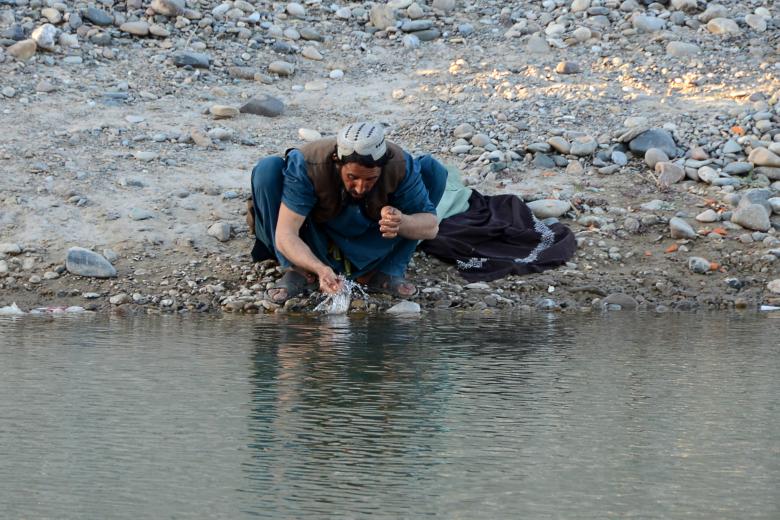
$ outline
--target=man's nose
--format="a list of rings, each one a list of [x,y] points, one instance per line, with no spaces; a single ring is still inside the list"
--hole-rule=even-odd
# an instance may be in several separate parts
[[[357,193],[362,194],[366,192],[367,183],[366,182],[361,180],[362,181],[356,181],[355,185],[355,189]]]

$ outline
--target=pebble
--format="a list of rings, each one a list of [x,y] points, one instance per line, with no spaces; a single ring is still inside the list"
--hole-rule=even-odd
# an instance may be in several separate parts
[[[305,128],[298,128],[298,135],[301,139],[305,141],[310,142],[316,141],[322,139],[322,136],[320,132],[316,130]]]
[[[66,256],[65,267],[68,272],[81,276],[102,278],[117,277],[116,269],[101,255],[87,249],[79,247],[71,247],[68,251]]]
[[[542,199],[533,201],[527,203],[527,205],[537,219],[543,219],[553,217],[557,218],[562,216],[571,209],[571,205],[569,201],[553,199]]]
[[[131,301],[131,297],[126,293],[121,293],[114,295],[109,298],[109,303],[113,305],[120,305],[128,303]]]
[[[143,21],[138,21],[136,22],[128,22],[124,23],[119,27],[120,31],[128,33],[133,35],[140,36],[145,36],[149,35],[150,27],[148,23]]]
[[[174,65],[181,67],[190,66],[196,68],[208,69],[210,66],[211,57],[207,54],[187,51],[183,51],[174,55],[173,59]]]
[[[665,27],[666,23],[663,19],[645,15],[635,15],[632,19],[632,26],[639,32],[650,33],[660,31]]]
[[[89,7],[83,12],[84,18],[88,20],[94,24],[100,26],[109,26],[113,24],[114,20],[113,16],[101,9],[94,7]]]
[[[421,311],[421,307],[418,303],[404,300],[398,303],[387,309],[386,313],[393,315],[400,315],[419,314]]]
[[[246,113],[268,117],[277,117],[283,114],[285,109],[284,103],[279,99],[269,95],[263,94],[251,99],[238,110],[242,113]]]
[[[710,223],[719,221],[719,216],[717,212],[712,209],[708,209],[700,213],[695,217],[697,221],[705,223]]]
[[[650,168],[655,168],[656,164],[669,161],[669,157],[664,151],[657,148],[650,148],[645,152],[644,157],[645,162]]]
[[[229,240],[231,235],[231,227],[229,223],[223,222],[218,222],[211,225],[208,229],[207,234],[215,238],[221,242],[225,242]]]
[[[310,46],[305,46],[300,54],[305,58],[316,61],[322,61],[323,57],[321,53],[314,47]]]
[[[701,257],[690,257],[688,260],[688,266],[689,270],[695,273],[700,274],[706,274],[710,272],[712,266],[709,260]]]
[[[403,46],[408,49],[416,49],[420,47],[421,43],[420,39],[416,36],[412,34],[408,34],[403,37],[402,42]]]
[[[157,14],[168,17],[173,17],[184,14],[186,8],[184,0],[152,0],[150,7]]]
[[[572,74],[577,74],[583,72],[579,64],[575,62],[567,61],[559,62],[555,69],[557,73],[565,75]]]
[[[302,4],[295,2],[286,4],[285,11],[291,16],[298,18],[304,18],[306,15],[306,11]]]
[[[730,175],[745,175],[753,171],[754,167],[752,163],[748,162],[732,162],[725,166],[723,170],[724,173]]]
[[[706,183],[710,184],[714,184],[720,179],[720,175],[717,171],[712,168],[708,166],[703,166],[697,170],[697,175],[699,180]]]
[[[527,147],[532,151],[547,152],[551,148],[564,155],[568,155],[571,149],[571,145],[568,141],[562,137],[558,136],[555,136],[549,139],[548,139],[547,143],[540,143],[550,145],[543,148],[546,148],[541,150],[538,146],[534,149],[531,149],[531,146]]]
[[[218,119],[227,118],[232,118],[237,116],[240,112],[239,108],[233,106],[225,105],[214,105],[210,107],[209,111],[211,115]]]
[[[771,228],[771,224],[768,212],[764,206],[759,204],[749,204],[738,208],[732,213],[731,222],[739,225],[747,229],[759,231],[767,231]]]
[[[695,44],[677,41],[672,41],[667,44],[666,53],[670,56],[679,58],[697,56],[701,51],[699,46]]]
[[[38,48],[51,51],[54,51],[56,47],[56,41],[57,29],[52,25],[47,23],[35,29],[31,34],[31,38],[36,44]]]
[[[484,148],[492,143],[490,139],[486,134],[482,133],[477,133],[472,137],[470,141],[473,146]]]
[[[669,158],[673,158],[677,156],[678,152],[676,144],[672,136],[667,130],[659,129],[650,129],[638,135],[629,142],[629,149],[633,152],[644,155],[650,148],[657,148],[664,152]]]
[[[707,30],[711,33],[717,35],[733,36],[740,35],[741,31],[735,21],[727,18],[716,18],[709,21],[706,26]]]
[[[775,279],[770,281],[767,285],[767,289],[771,292],[776,294],[780,294],[780,279]]]
[[[137,160],[144,162],[149,162],[154,160],[158,158],[158,154],[154,152],[146,151],[136,151],[133,155]]]
[[[639,304],[635,298],[623,293],[611,293],[601,301],[601,306],[613,310],[634,310],[638,308]]]
[[[678,239],[687,239],[696,238],[697,234],[691,225],[681,218],[677,217],[672,217],[669,222],[670,234],[671,238]]]
[[[765,32],[767,29],[767,22],[765,18],[756,14],[749,14],[745,16],[745,21],[747,25],[753,29],[758,32]]]
[[[329,78],[334,80],[338,80],[343,78],[344,76],[344,72],[340,69],[333,69],[329,74]]]
[[[756,166],[780,167],[780,156],[763,147],[759,147],[752,150],[747,159]]]
[[[35,55],[37,47],[36,42],[32,39],[26,39],[28,40],[23,40],[16,43],[7,48],[7,53],[11,56],[21,61],[28,61]]]
[[[579,136],[571,143],[570,154],[581,157],[586,156],[590,156],[596,149],[598,145],[597,141],[592,136]]]
[[[384,30],[395,25],[396,20],[395,17],[394,10],[391,6],[379,4],[372,5],[369,15],[369,19],[373,27],[379,30]]]
[[[668,187],[679,182],[686,177],[684,169],[676,164],[669,162],[658,162],[654,168],[655,172],[659,174],[658,180],[659,186]]]
[[[280,76],[290,76],[294,73],[295,69],[294,64],[284,61],[278,60],[270,63],[268,67],[269,72],[274,73]]]
[[[0,243],[0,254],[16,255],[21,254],[22,250],[21,246],[15,243]]]

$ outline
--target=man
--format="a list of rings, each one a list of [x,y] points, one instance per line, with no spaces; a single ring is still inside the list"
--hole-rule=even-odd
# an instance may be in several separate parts
[[[252,201],[248,221],[257,238],[252,255],[255,261],[276,257],[286,271],[275,287],[269,290],[270,300],[279,303],[317,287],[328,295],[341,289],[340,274],[367,283],[369,290],[385,292],[404,298],[415,295],[416,287],[405,279],[405,271],[419,240],[434,239],[438,230],[435,208],[443,194],[447,177],[447,170],[429,155],[414,158],[397,146],[386,141],[382,126],[373,123],[362,122],[346,125],[335,138],[323,139],[286,152],[285,157],[267,157],[258,162],[252,172]]]

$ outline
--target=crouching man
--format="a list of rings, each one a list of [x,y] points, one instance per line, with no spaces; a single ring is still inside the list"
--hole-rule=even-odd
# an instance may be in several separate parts
[[[284,158],[272,156],[261,159],[252,171],[252,198],[247,219],[257,238],[252,254],[254,261],[275,257],[286,270],[268,296],[277,304],[316,288],[327,294],[335,293],[341,288],[340,275],[367,283],[369,291],[384,292],[403,298],[412,297],[418,289],[404,277],[406,268],[419,241],[435,238],[438,228],[435,209],[445,190],[447,169],[429,155],[413,157],[398,146],[386,141],[382,126],[369,122],[358,122],[343,127],[336,138],[323,139],[287,151]]]

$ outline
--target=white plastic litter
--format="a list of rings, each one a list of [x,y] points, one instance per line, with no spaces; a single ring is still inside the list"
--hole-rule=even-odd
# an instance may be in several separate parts
[[[13,316],[23,315],[26,313],[20,309],[15,302],[8,306],[0,307],[0,315]]]
[[[766,305],[761,305],[760,308],[761,311],[775,311],[780,310],[780,306]]]
[[[361,286],[357,283],[343,277],[339,277],[342,282],[342,287],[340,291],[334,294],[327,295],[325,299],[314,308],[315,312],[322,312],[326,314],[346,314],[350,307],[353,291],[357,291],[358,295],[366,299],[367,295]]]

